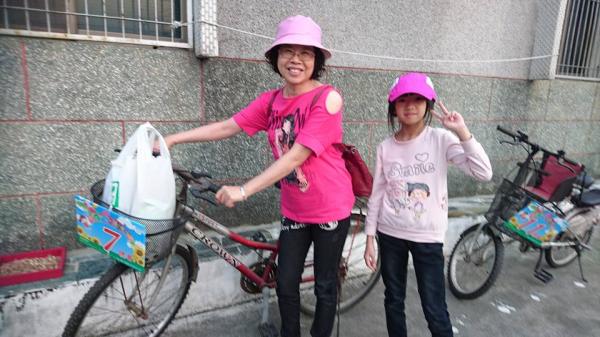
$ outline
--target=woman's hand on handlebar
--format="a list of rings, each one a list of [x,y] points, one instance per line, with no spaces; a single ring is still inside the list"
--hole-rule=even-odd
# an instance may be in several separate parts
[[[242,190],[240,186],[222,186],[216,194],[216,199],[218,203],[222,204],[227,207],[231,208],[235,206],[235,203],[240,202],[245,200],[245,196],[242,194]]]

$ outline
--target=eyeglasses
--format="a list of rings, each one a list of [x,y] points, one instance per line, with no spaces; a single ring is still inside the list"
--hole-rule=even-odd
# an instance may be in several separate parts
[[[295,49],[289,48],[287,48],[283,47],[285,48],[280,48],[278,52],[280,58],[285,59],[292,59],[296,54],[300,60],[304,62],[314,60],[315,56],[314,52],[308,49],[302,49],[298,51],[293,50]]]

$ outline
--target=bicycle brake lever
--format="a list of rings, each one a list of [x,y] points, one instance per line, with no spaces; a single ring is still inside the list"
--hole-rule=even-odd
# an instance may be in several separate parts
[[[197,198],[204,200],[209,203],[215,206],[217,206],[216,202],[215,202],[209,198],[204,196],[200,196]]]
[[[193,184],[195,185],[191,186],[189,190],[192,195],[196,198],[204,200],[215,206],[217,205],[214,201],[207,197],[202,194],[208,190],[209,190],[210,186],[204,186],[204,187],[198,184]]]
[[[210,174],[196,171],[194,170],[192,170],[191,173],[192,177],[197,178],[195,179],[203,178],[207,178],[212,179],[212,176]]]

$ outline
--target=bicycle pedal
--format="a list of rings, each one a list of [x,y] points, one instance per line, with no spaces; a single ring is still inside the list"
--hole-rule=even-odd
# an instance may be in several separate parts
[[[258,329],[261,337],[279,337],[279,334],[277,328],[271,323],[260,323]]]
[[[547,283],[553,280],[553,275],[547,271],[543,269],[539,269],[541,270],[535,272],[534,275],[535,277],[544,283]]]

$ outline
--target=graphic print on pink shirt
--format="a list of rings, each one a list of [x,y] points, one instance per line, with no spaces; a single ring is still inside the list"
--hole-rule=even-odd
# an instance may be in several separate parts
[[[410,200],[413,202],[412,209],[415,219],[419,220],[424,212],[425,214],[425,209],[423,203],[430,195],[430,190],[428,185],[424,183],[408,183],[408,192]]]
[[[414,163],[404,166],[399,163],[392,164],[388,172],[389,182],[387,187],[388,203],[395,212],[396,216],[401,216],[401,211],[404,210],[410,211],[414,219],[419,221],[426,212],[425,202],[431,194],[429,185],[420,181],[413,181],[405,180],[405,178],[416,177],[435,172],[435,164],[429,160],[430,157],[428,152],[414,154]]]
[[[293,114],[285,116],[281,121],[280,125],[275,127],[274,131],[275,137],[275,145],[279,158],[290,150],[294,143],[296,136],[294,129],[295,125],[295,119]],[[284,182],[297,185],[302,192],[305,192],[309,188],[309,183],[301,168],[299,166],[284,178]]]

